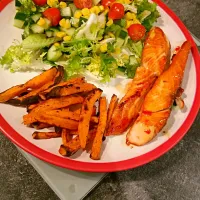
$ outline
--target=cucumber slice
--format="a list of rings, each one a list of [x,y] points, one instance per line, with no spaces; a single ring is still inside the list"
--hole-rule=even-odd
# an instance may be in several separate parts
[[[80,27],[83,23],[87,22],[88,19],[84,18],[85,17],[80,17],[79,21],[79,25]]]
[[[46,18],[44,18],[45,22],[45,25],[43,26],[45,30],[49,29],[51,25],[51,21]]]
[[[114,20],[114,24],[116,24],[124,28],[126,25],[126,20],[124,19],[120,19],[118,20]]]
[[[24,31],[22,37],[24,39],[30,35],[31,34],[30,27],[28,24],[24,29]]]
[[[47,38],[48,37],[53,37],[54,35],[55,34],[51,31],[46,31]]]
[[[21,3],[17,0],[15,0],[15,7],[19,8],[21,5]]]
[[[68,6],[72,9],[71,10],[73,16],[76,10],[77,10],[76,6],[72,3],[71,2]]]
[[[61,8],[60,13],[61,11],[61,16],[66,17],[71,17],[72,16],[72,12],[70,7],[64,7],[66,8]]]
[[[19,12],[17,12],[14,19],[21,20],[21,21],[25,21],[27,17],[27,15],[23,13]]]
[[[119,34],[119,37],[123,39],[125,39],[128,35],[127,31],[123,30],[121,30]]]
[[[124,39],[120,38],[117,38],[116,41],[115,45],[118,47],[122,47],[124,43]]]
[[[32,19],[35,23],[39,20],[42,15],[41,13],[38,13],[31,16]]]
[[[67,34],[67,35],[72,36],[75,32],[75,28],[72,28],[66,29],[62,27],[59,29]]]
[[[36,24],[34,24],[31,26],[31,30],[34,32],[32,33],[43,33],[44,32],[44,28]]]
[[[58,50],[53,44],[49,50],[48,49],[47,56],[47,60],[55,62],[56,61],[62,56],[62,52],[59,50]]]
[[[23,28],[25,21],[17,19],[14,19],[14,26],[18,28]]]
[[[133,66],[138,65],[138,62],[135,56],[133,55],[132,54],[129,58],[129,64],[131,65],[135,65]]]
[[[53,32],[53,36],[56,36],[56,33],[60,31],[59,28],[53,27],[52,27],[48,29],[48,31],[52,31]]]

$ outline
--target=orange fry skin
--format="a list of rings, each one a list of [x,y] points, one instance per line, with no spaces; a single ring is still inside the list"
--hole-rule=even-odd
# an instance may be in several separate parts
[[[107,116],[107,108],[106,97],[100,97],[99,104],[99,108],[100,114],[99,119],[99,123],[97,127],[97,131],[94,139],[91,151],[90,158],[94,160],[99,160],[100,158],[101,149],[102,141],[103,136],[106,128]]]
[[[80,140],[81,147],[83,150],[86,146],[87,138],[89,129],[90,119],[92,115],[93,107],[95,103],[100,97],[102,93],[102,90],[100,89],[94,89],[94,90],[90,92],[90,93],[85,99],[82,105],[81,113],[80,118],[78,129],[79,136]]]
[[[55,132],[39,132],[35,131],[32,135],[33,139],[48,139],[61,137],[61,134],[59,134]]]
[[[140,114],[134,125],[131,128],[127,135],[127,143],[136,145],[140,146],[145,144],[152,140],[162,129],[165,125],[170,115],[171,111],[171,107],[175,98],[176,98],[177,92],[180,87],[183,78],[186,65],[191,46],[190,42],[187,41],[183,43],[181,48],[178,52],[173,58],[170,66],[156,81],[154,85],[145,98],[143,106]]]

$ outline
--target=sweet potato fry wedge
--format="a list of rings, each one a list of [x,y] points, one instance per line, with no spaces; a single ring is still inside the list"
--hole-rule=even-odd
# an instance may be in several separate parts
[[[99,120],[99,117],[95,116],[91,116],[90,122],[92,122],[98,124]]]
[[[78,135],[75,137],[67,143],[65,144],[67,145],[61,145],[59,151],[60,154],[64,156],[68,156],[67,157],[71,156],[77,152],[77,151],[81,149],[80,140]],[[90,131],[88,135],[87,144],[92,143],[93,138],[94,139],[96,131],[95,129],[94,129]]]
[[[61,138],[62,136],[62,143],[65,147],[67,143],[72,140],[73,136],[74,135],[71,135],[69,130],[65,129],[62,129]]]
[[[74,94],[82,93],[83,92],[87,92],[92,90],[96,88],[97,87],[92,84],[88,83],[83,83],[79,84],[70,84],[66,86],[60,86],[53,88],[50,92],[46,94],[46,98],[48,99],[50,98],[66,96]]]
[[[114,93],[113,96],[111,98],[110,103],[108,108],[107,117],[107,124],[106,129],[109,127],[109,124],[113,114],[114,110],[116,107],[118,103],[118,99],[116,95]],[[105,135],[107,135],[107,134],[106,130],[104,136]]]
[[[103,136],[106,128],[107,116],[107,106],[106,97],[100,97],[99,104],[99,113],[100,111],[99,119],[99,123],[97,127],[97,130],[92,147],[91,154],[90,153],[90,158],[94,160],[99,160],[100,158],[101,149],[102,141]]]
[[[55,132],[39,132],[35,131],[32,135],[33,139],[48,139],[61,137],[61,134],[59,134]]]
[[[51,81],[55,78],[58,71],[59,70],[55,67],[52,67],[52,68],[35,77],[28,81],[24,84],[19,85],[12,87],[1,93],[0,94],[0,103],[7,102],[7,101],[12,99],[17,96],[19,96],[23,93],[27,91],[29,88],[34,89],[40,88],[41,87],[47,83]],[[15,104],[19,104],[19,101],[15,102],[16,101],[11,101],[11,103]]]
[[[67,81],[63,82],[60,83],[46,90],[41,93],[40,94],[41,97],[44,101],[46,98],[46,94],[52,93],[51,92],[51,91],[58,87],[66,87],[70,85],[77,84],[81,84],[85,82],[85,78],[83,77],[76,77],[78,78],[73,78]]]
[[[35,116],[34,114],[34,119],[37,121],[44,123],[46,123],[52,126],[55,126],[68,129],[71,130],[77,130],[78,126],[78,122],[73,120],[68,119],[54,116],[50,116],[41,114],[36,114]]]
[[[36,122],[30,125],[30,127],[32,127],[36,129],[37,130],[44,129],[45,128],[49,128],[53,126],[45,123],[37,122]]]
[[[102,90],[100,89],[94,89],[85,99],[83,103],[81,113],[78,129],[79,136],[80,140],[81,147],[83,150],[86,146],[87,139],[89,128],[90,119],[92,115],[93,107],[95,103],[100,97],[102,93]]]

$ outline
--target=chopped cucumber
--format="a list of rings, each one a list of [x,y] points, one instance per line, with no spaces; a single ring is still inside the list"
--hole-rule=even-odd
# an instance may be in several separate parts
[[[132,54],[129,58],[129,65],[134,65],[132,66],[138,65],[138,62],[135,56],[133,55]]]
[[[70,21],[70,22],[72,26],[77,28],[78,26],[79,28],[79,19],[72,17]]]
[[[52,31],[48,31],[50,30],[46,31],[47,38],[48,37],[53,37],[54,36],[54,32]]]
[[[43,26],[45,30],[49,29],[51,25],[51,21],[46,18],[44,18],[45,22],[45,25]]]
[[[67,34],[67,35],[72,36],[75,32],[75,28],[72,28],[74,27],[67,29],[62,27],[59,29]]]
[[[55,45],[52,45],[50,49],[48,50],[47,55],[47,60],[54,62],[58,60],[62,55],[62,52],[60,50],[59,51]]]
[[[28,24],[24,29],[24,31],[22,37],[24,39],[30,35],[31,34],[30,27]]]
[[[21,4],[18,0],[15,0],[15,7],[18,8],[22,5]]]
[[[80,17],[79,24],[80,27],[83,23],[87,22],[88,19],[84,18],[85,17]]]
[[[120,19],[118,20],[114,20],[114,24],[116,24],[124,28],[126,25],[126,20],[124,19]]]
[[[21,12],[17,12],[14,19],[21,20],[21,21],[25,21],[27,17],[27,15]]]
[[[35,23],[39,20],[42,15],[41,13],[38,13],[31,16],[32,19]]]
[[[25,21],[20,20],[16,19],[14,19],[14,26],[18,28],[23,28],[24,24]]]
[[[125,39],[128,35],[127,31],[123,30],[121,30],[119,34],[119,37],[123,39]]]
[[[52,27],[48,29],[48,31],[52,31],[53,32],[53,36],[56,36],[56,33],[60,31],[59,28],[53,27]]]
[[[121,38],[117,38],[116,41],[115,45],[118,47],[122,47],[124,43],[124,40]]]
[[[43,33],[44,32],[44,28],[36,24],[32,24],[34,25],[31,25],[31,29],[33,32],[34,33]]]
[[[72,12],[70,7],[64,7],[66,8],[61,8],[60,13],[61,11],[61,16],[66,17],[71,17],[72,16]]]
[[[74,15],[75,11],[77,10],[76,6],[72,3],[71,3],[68,5],[71,9],[72,14]]]

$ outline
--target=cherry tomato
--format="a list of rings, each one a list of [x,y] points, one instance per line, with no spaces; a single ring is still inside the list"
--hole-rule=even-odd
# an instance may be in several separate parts
[[[120,3],[113,3],[109,11],[108,16],[110,18],[114,20],[116,19],[120,19],[124,17],[124,6]]]
[[[56,8],[49,8],[43,12],[43,15],[48,19],[51,21],[52,26],[56,26],[58,25],[60,20],[61,20],[61,17],[60,10]]]
[[[73,1],[75,5],[78,9],[89,8],[93,7],[92,6],[92,0],[73,0]]]
[[[128,29],[128,33],[130,37],[133,41],[138,41],[140,40],[145,36],[146,30],[144,26],[140,24],[132,24]]]
[[[103,0],[101,1],[101,5],[102,5],[106,8],[112,6],[110,5],[116,1],[114,0]]]
[[[47,4],[47,0],[33,0],[34,3],[39,6],[45,6],[43,5]]]

